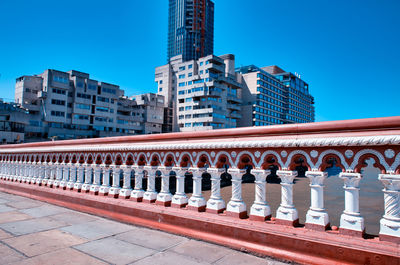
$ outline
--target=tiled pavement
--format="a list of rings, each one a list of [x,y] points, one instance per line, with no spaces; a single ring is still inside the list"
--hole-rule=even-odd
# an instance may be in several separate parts
[[[0,264],[38,264],[42,265],[51,264],[119,264],[155,265],[159,264],[184,265],[201,264],[226,264],[230,265],[243,264],[249,265],[268,264],[284,264],[267,258],[261,258],[227,248],[158,231],[132,225],[128,225],[91,215],[86,214],[23,197],[0,192]]]

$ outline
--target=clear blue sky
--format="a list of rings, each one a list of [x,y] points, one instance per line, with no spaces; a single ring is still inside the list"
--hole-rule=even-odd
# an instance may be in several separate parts
[[[300,73],[303,79],[310,84],[310,90],[315,99],[317,121],[392,116],[400,115],[400,73],[400,1],[396,0],[346,0],[300,0],[215,0],[215,54],[235,53],[237,66],[252,64],[263,66],[276,64],[287,71]],[[89,73],[93,79],[119,85],[129,95],[147,92],[155,92],[154,68],[166,63],[168,0],[120,0],[106,1],[72,0],[66,1],[34,0],[0,0],[0,97],[13,100],[15,78],[24,75],[38,74],[49,68],[65,71],[73,69]]]

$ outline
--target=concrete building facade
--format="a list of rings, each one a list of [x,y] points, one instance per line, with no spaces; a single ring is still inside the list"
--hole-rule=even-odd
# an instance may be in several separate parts
[[[28,111],[14,103],[10,103],[0,100],[0,144],[20,143],[24,141],[24,136],[25,128],[28,123]]]
[[[209,55],[196,60],[184,61],[181,54],[171,59],[169,64],[155,68],[155,78],[158,88],[158,94],[163,95],[165,99],[165,105],[166,109],[163,132],[180,131],[193,131],[226,128],[233,128],[237,127],[237,122],[240,117],[241,92],[242,88],[239,77],[235,72],[235,59],[233,55],[230,54],[221,56]]]
[[[29,110],[29,123],[26,129],[26,138],[47,138],[56,136],[61,139],[85,137],[99,137],[125,135],[140,133],[161,133],[161,122],[151,130],[146,130],[147,116],[143,115],[137,117],[131,116],[137,112],[131,110],[127,111],[125,106],[134,105],[138,108],[146,109],[148,102],[135,102],[123,96],[124,92],[119,86],[90,79],[89,74],[72,70],[67,72],[48,69],[41,74],[32,76],[23,76],[16,79],[15,96],[15,101],[23,107]],[[157,97],[153,95],[163,101],[162,96]],[[158,121],[151,120],[152,124]]]
[[[299,76],[283,70],[277,66],[271,66],[260,68],[252,65],[236,68],[236,72],[241,74],[243,79],[244,87],[242,94],[242,119],[238,122],[239,127],[272,125],[276,124],[299,123],[306,123],[315,121],[314,110],[314,99],[310,94],[308,88],[308,84],[302,80]]]

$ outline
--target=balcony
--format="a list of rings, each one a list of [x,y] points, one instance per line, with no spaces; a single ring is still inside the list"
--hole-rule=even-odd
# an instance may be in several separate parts
[[[383,264],[396,264],[400,257],[398,250],[400,242],[400,202],[398,198],[400,191],[400,117],[383,118],[231,129],[209,131],[48,142],[0,146],[0,187],[2,191],[21,194],[131,223],[140,224],[259,253],[307,264],[358,263],[377,261]],[[366,222],[373,213],[380,215],[375,224],[378,228],[379,237],[364,232],[371,223]],[[365,171],[366,161],[372,158],[377,169],[372,182],[367,179]],[[330,194],[323,192],[335,183],[338,196],[331,205],[326,199]],[[221,196],[222,184],[228,173],[231,180],[228,197]],[[275,174],[279,181],[275,185],[279,193],[271,194],[271,184],[267,187],[267,178]],[[364,198],[370,200],[368,207],[380,207],[367,213],[359,210]],[[329,179],[327,171],[334,165],[339,170],[337,178]],[[375,187],[375,182],[382,186],[377,195],[370,194],[369,190]],[[250,191],[244,188],[250,177],[255,180]],[[279,198],[280,204],[269,204],[265,198]],[[250,194],[252,198],[248,210],[243,199]],[[209,192],[204,192],[202,186],[208,180],[210,184]],[[185,191],[185,182],[191,182],[192,192]],[[310,183],[299,191],[296,183]],[[305,202],[310,197],[310,203],[304,208],[297,206]],[[340,216],[337,226],[331,224],[336,217]],[[160,189],[155,188],[160,180]]]

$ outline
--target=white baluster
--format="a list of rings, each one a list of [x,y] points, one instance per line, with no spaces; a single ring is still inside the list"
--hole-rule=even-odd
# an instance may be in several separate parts
[[[379,174],[379,179],[384,186],[383,193],[384,191],[385,213],[380,221],[380,230],[379,234],[380,240],[386,241],[390,241],[395,243],[400,244],[400,175]]]
[[[193,210],[200,212],[202,212],[206,210],[206,201],[202,194],[202,175],[205,171],[207,169],[203,168],[189,168],[189,170],[193,176],[193,192],[188,202],[188,209]]]
[[[82,192],[81,191],[83,185],[84,177],[84,168],[79,162],[75,164],[75,166],[77,169],[77,179],[74,185],[74,190],[78,192]]]
[[[83,185],[82,186],[82,192],[84,192],[88,193],[92,184],[92,177],[93,169],[91,165],[86,163],[82,166],[84,166],[85,172],[85,181]]]
[[[54,182],[56,178],[56,171],[58,164],[58,162],[53,163],[51,162],[50,161],[49,166],[50,170],[49,171],[50,173],[49,178],[47,182],[47,186],[51,188],[53,187]]]
[[[46,186],[49,179],[50,179],[51,171],[52,162],[44,162],[44,173],[42,181],[42,185],[45,186]]]
[[[246,218],[247,216],[247,212],[246,205],[243,200],[242,197],[242,176],[245,174],[246,170],[242,169],[232,168],[228,168],[228,172],[232,177],[232,195],[231,199],[228,204],[226,212],[228,216],[231,216],[239,218]]]
[[[365,230],[364,223],[364,219],[361,215],[359,211],[359,183],[362,177],[360,173],[341,172],[338,176],[344,180],[345,198],[345,209],[341,215],[339,231],[342,234],[350,235],[354,236],[363,237]]]
[[[58,188],[62,179],[63,172],[63,168],[65,164],[66,163],[57,163],[56,165],[55,172],[56,172],[55,176],[55,180],[53,184],[54,187]]]
[[[135,172],[135,183],[134,190],[132,190],[131,195],[131,200],[138,202],[140,202],[143,200],[144,190],[142,189],[143,171],[143,167],[141,166],[134,166],[133,168]]]
[[[99,191],[99,195],[106,196],[108,195],[110,187],[110,168],[105,164],[101,164],[102,172],[102,184]]]
[[[145,166],[144,168],[147,172],[147,189],[143,197],[143,202],[152,203],[154,203],[155,202],[157,197],[157,193],[155,189],[155,179],[156,175],[157,167],[149,166]]]
[[[99,194],[101,181],[100,179],[101,177],[101,173],[102,169],[101,169],[100,165],[93,163],[95,164],[92,164],[94,178],[93,176],[93,183],[90,187],[90,194],[94,195],[98,195]]]
[[[123,199],[129,199],[131,195],[132,190],[131,187],[131,179],[132,167],[129,165],[123,165],[121,167],[123,171],[123,186],[121,190],[120,189],[119,197]]]
[[[225,168],[208,168],[207,171],[211,176],[211,195],[208,201],[207,200],[206,210],[207,212],[214,213],[219,214],[217,213],[222,213],[225,209],[226,208],[225,203],[221,196],[220,187],[221,178],[221,174],[225,172]]]
[[[19,170],[16,180],[18,182],[22,182],[22,178],[25,174],[26,165],[26,161],[22,162],[22,160],[19,164]]]
[[[311,197],[311,205],[307,213],[306,218],[305,226],[307,229],[311,229],[315,230],[324,231],[328,229],[330,225],[329,222],[329,217],[324,207],[324,181],[327,177],[327,172],[311,171],[307,171],[305,174],[306,177],[310,179]]]
[[[60,182],[59,187],[64,190],[67,188],[67,185],[69,177],[69,170],[70,168],[68,164],[65,164],[63,161],[62,166],[62,180]]]
[[[271,211],[269,206],[266,200],[266,180],[267,176],[271,173],[270,170],[256,169],[252,169],[251,172],[255,177],[255,200],[250,210],[250,219],[257,221],[265,221],[271,217]]]
[[[161,189],[157,196],[156,203],[158,205],[166,206],[167,207],[171,206],[172,199],[172,195],[170,192],[169,185],[170,173],[172,169],[173,168],[169,167],[162,166],[158,168],[160,170],[162,179],[161,182]]]
[[[121,170],[119,166],[117,165],[111,165],[112,171],[112,185],[109,190],[108,196],[115,198],[118,198],[120,190],[120,176]]]
[[[293,203],[293,183],[294,179],[297,175],[297,171],[291,171],[279,170],[275,173],[281,178],[281,202],[280,206],[277,211],[276,218],[276,223],[286,225],[293,226],[297,226],[299,222],[297,209],[295,207]]]
[[[25,170],[23,176],[22,174],[21,182],[24,183],[26,182],[28,177],[29,177],[30,172],[30,168],[32,163],[31,161],[27,162],[26,162],[25,166]]]
[[[71,162],[69,164],[68,162],[69,174],[69,178],[67,184],[67,189],[69,190],[73,190],[74,188],[75,183],[77,180],[77,169],[76,165]]]
[[[42,181],[45,175],[45,167],[44,163],[46,162],[38,162],[37,174],[36,181],[34,184],[39,185],[39,186],[42,185]]]
[[[176,191],[172,198],[172,202],[171,206],[176,208],[180,208],[185,207],[188,203],[188,198],[185,193],[184,186],[185,188],[185,173],[186,173],[188,169],[187,168],[177,167],[173,167],[172,170],[175,171],[176,175]]]

